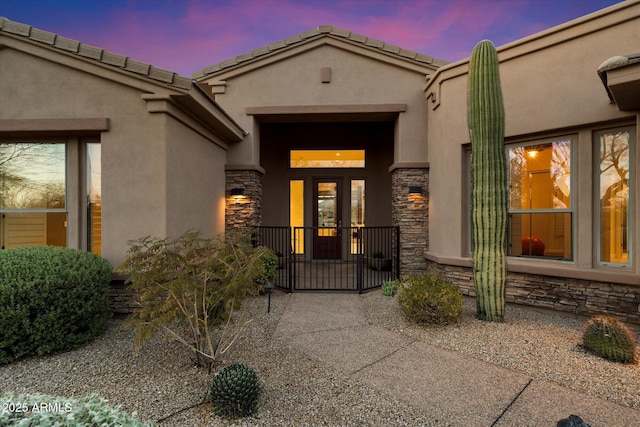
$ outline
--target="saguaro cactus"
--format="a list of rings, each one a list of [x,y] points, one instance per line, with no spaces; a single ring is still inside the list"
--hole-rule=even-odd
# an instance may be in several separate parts
[[[486,39],[475,45],[470,61],[468,88],[468,123],[472,145],[472,207],[473,249],[473,275],[477,293],[476,302],[478,319],[492,321],[502,321],[504,317],[505,299],[506,260],[505,248],[507,225],[507,203],[506,162],[504,150],[504,109],[499,77],[497,53],[493,44]]]

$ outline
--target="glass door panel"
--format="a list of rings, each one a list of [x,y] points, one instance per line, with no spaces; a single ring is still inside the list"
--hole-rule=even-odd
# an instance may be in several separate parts
[[[316,178],[314,182],[314,226],[317,227],[314,237],[314,258],[319,259],[337,259],[341,258],[340,228],[341,224],[341,180],[337,178],[326,179]]]

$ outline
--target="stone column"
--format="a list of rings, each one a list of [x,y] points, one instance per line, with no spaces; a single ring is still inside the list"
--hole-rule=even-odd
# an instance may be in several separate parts
[[[400,227],[400,271],[402,276],[413,273],[424,273],[427,269],[425,253],[428,249],[428,213],[429,185],[428,177],[429,169],[427,164],[410,164],[406,165],[393,165],[389,168],[392,175],[392,225]],[[410,193],[411,189],[415,193]]]
[[[251,232],[252,229],[262,224],[262,181],[263,171],[258,167],[251,169],[244,169],[228,166],[225,172],[226,177],[225,194],[225,230],[237,230],[243,232]],[[241,192],[243,194],[232,194]]]

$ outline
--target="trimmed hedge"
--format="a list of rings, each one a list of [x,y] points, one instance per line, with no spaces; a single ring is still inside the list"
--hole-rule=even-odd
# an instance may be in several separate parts
[[[91,427],[95,426],[116,427],[149,427],[155,425],[151,423],[145,423],[136,417],[136,413],[130,415],[122,411],[119,406],[111,407],[106,400],[96,396],[89,396],[78,399],[57,397],[41,394],[26,394],[8,393],[0,397],[2,408],[0,412],[0,427],[37,426]]]
[[[0,365],[28,356],[47,354],[54,351],[76,348],[102,333],[110,316],[108,305],[108,292],[112,268],[106,260],[94,254],[69,248],[43,246],[10,249],[0,251]]]

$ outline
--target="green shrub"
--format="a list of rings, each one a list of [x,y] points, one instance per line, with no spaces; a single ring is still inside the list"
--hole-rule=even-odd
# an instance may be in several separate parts
[[[0,299],[2,306],[0,313],[0,365],[27,356],[47,354],[54,351],[75,348],[89,341],[103,332],[110,315],[108,304],[108,293],[112,269],[108,262],[97,255],[69,248],[44,246],[17,248],[0,251]]]
[[[263,247],[254,248],[247,236],[230,233],[212,238],[202,237],[200,232],[189,231],[177,238],[163,238],[145,237],[131,242],[126,261],[116,269],[128,277],[127,282],[138,297],[141,307],[129,317],[127,324],[136,330],[135,346],[137,350],[142,342],[160,331],[192,350],[198,365],[210,369],[232,345],[243,327],[234,321],[233,312],[239,310],[245,297],[258,294],[268,276],[267,267],[261,260],[269,250]]]
[[[399,286],[398,301],[406,316],[415,321],[421,323],[448,324],[458,321],[461,315],[462,297],[459,288],[441,277],[433,275],[411,275],[402,279]]]
[[[258,277],[258,284],[262,286],[266,286],[275,279],[276,275],[276,271],[278,267],[278,257],[274,250],[265,250],[262,254],[259,259],[258,259],[264,270],[264,273]]]
[[[106,400],[95,396],[86,397],[79,399],[63,398],[40,394],[26,394],[8,393],[0,397],[0,401],[3,409],[0,413],[0,426],[7,427],[32,426],[54,426],[77,427],[110,426],[117,427],[143,427],[155,425],[144,423],[135,417],[136,414],[130,415],[121,411],[119,406],[111,407]]]
[[[601,357],[615,362],[626,363],[635,363],[638,359],[636,352],[636,342],[634,336],[623,323],[613,318],[605,316],[595,316],[588,321],[583,336],[583,346],[589,351]]]
[[[390,296],[390,297],[395,295],[397,291],[397,288],[396,281],[385,281],[382,286],[382,294],[385,296]]]
[[[258,402],[258,398],[261,388],[258,377],[254,370],[244,364],[238,363],[234,363],[224,368],[214,376],[210,391],[210,395],[214,410],[218,416],[234,418],[248,416],[252,414],[257,407]]]

